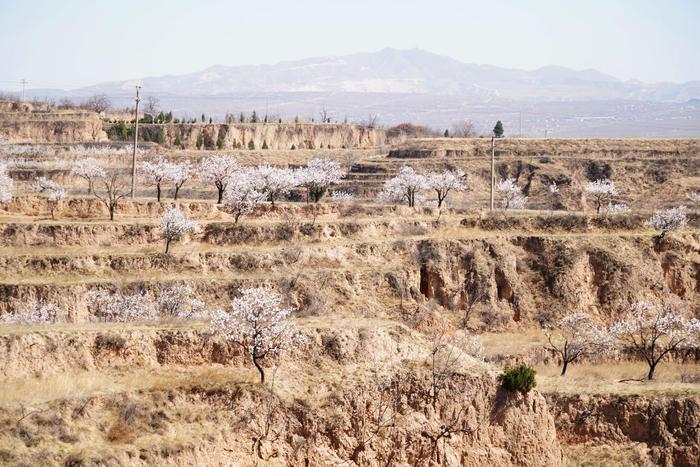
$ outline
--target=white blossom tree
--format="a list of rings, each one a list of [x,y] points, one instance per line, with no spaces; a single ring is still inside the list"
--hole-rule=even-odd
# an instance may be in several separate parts
[[[561,376],[565,375],[569,364],[573,363],[580,358],[603,354],[613,349],[613,341],[607,329],[594,323],[588,314],[582,312],[578,312],[566,316],[558,320],[555,324],[554,329],[546,329],[545,333],[548,339],[548,344],[546,348],[559,356],[562,362]]]
[[[378,200],[384,202],[400,202],[405,201],[409,207],[414,207],[419,200],[418,194],[431,188],[428,181],[427,177],[418,173],[410,166],[404,166],[400,168],[398,176],[391,178],[384,183],[382,190],[378,196]]]
[[[185,284],[180,284],[163,288],[160,292],[155,302],[159,315],[179,319],[194,319],[203,315],[205,303],[195,297],[195,292],[191,287]]]
[[[353,201],[355,198],[352,193],[346,191],[342,191],[334,190],[331,194],[331,198],[333,202],[340,203],[347,203]]]
[[[75,161],[71,169],[71,175],[85,179],[88,184],[88,195],[92,194],[94,182],[95,180],[106,176],[106,172],[96,159],[92,158],[86,158]]]
[[[198,227],[197,223],[188,219],[177,206],[168,206],[165,210],[160,219],[160,229],[161,235],[165,241],[165,254],[168,254],[169,250],[170,244],[178,241],[188,234],[195,231]]]
[[[308,164],[295,172],[300,186],[305,187],[307,192],[307,203],[311,200],[318,203],[329,187],[340,182],[344,175],[340,163],[334,160],[327,158],[316,158],[306,163]]]
[[[646,225],[660,231],[658,238],[659,240],[663,240],[670,231],[677,230],[683,228],[687,223],[686,206],[680,206],[678,207],[664,210],[656,211],[650,219],[646,223]]]
[[[264,384],[265,378],[264,365],[267,359],[276,356],[305,342],[305,338],[297,329],[290,317],[292,309],[282,307],[280,294],[268,288],[260,287],[243,289],[240,296],[232,301],[230,311],[218,310],[211,314],[211,330],[219,334],[225,339],[241,346],[251,358],[253,363],[260,375],[260,382]]]
[[[223,200],[223,195],[231,179],[236,172],[240,170],[240,166],[233,157],[220,155],[215,155],[203,159],[200,163],[197,173],[197,178],[204,183],[213,183],[217,189],[218,195],[217,204],[221,204]]]
[[[157,201],[160,202],[162,189],[162,184],[167,181],[170,181],[173,168],[174,165],[160,157],[152,161],[143,162],[140,167],[140,171],[156,188]]]
[[[60,202],[66,195],[66,190],[55,182],[44,177],[36,177],[33,189],[35,192],[45,194],[52,219],[55,219],[55,212]]]
[[[548,187],[548,191],[550,196],[551,202],[551,209],[554,210],[556,205],[557,205],[557,201],[560,191],[560,189],[556,181],[553,181]]]
[[[68,315],[65,311],[56,305],[51,303],[46,303],[39,301],[34,301],[24,308],[23,312],[15,312],[7,314],[3,316],[1,322],[8,324],[50,324],[65,321]]]
[[[462,191],[466,190],[466,186],[463,180],[465,173],[459,169],[455,171],[446,170],[440,173],[436,172],[429,173],[426,175],[426,179],[428,187],[436,192],[437,196],[437,206],[439,209],[450,191]]]
[[[501,206],[505,209],[524,209],[529,197],[522,195],[521,188],[518,186],[513,178],[508,178],[500,181],[496,184],[495,189],[496,192],[501,194],[502,197],[501,202]]]
[[[585,188],[585,192],[591,195],[595,199],[596,209],[596,213],[600,213],[603,206],[606,203],[610,204],[619,193],[614,183],[606,178],[602,178],[588,183]]]
[[[266,161],[259,165],[255,171],[259,191],[265,193],[269,201],[274,205],[275,200],[289,193],[294,188],[299,185],[301,181],[294,170],[284,169],[270,166]]]
[[[156,308],[152,297],[149,293],[143,292],[132,292],[123,290],[119,290],[113,293],[102,290],[92,290],[85,293],[84,298],[88,308],[91,312],[94,320],[117,322],[129,322],[146,320],[150,320],[156,318]]]
[[[700,323],[696,318],[687,319],[687,310],[685,305],[679,302],[668,302],[661,304],[657,303],[639,302],[631,306],[625,316],[611,327],[610,332],[624,345],[641,356],[647,363],[649,367],[647,379],[652,381],[657,365],[666,355],[677,350],[694,346],[698,343],[697,335],[700,330]]]
[[[193,171],[193,167],[190,161],[186,161],[176,164],[171,164],[170,167],[169,174],[167,179],[174,183],[174,195],[173,199],[177,200],[180,189],[191,176]]]
[[[0,204],[7,204],[12,201],[13,181],[8,172],[7,165],[0,162]]]
[[[603,206],[600,212],[603,214],[622,214],[629,213],[631,210],[627,204],[621,203],[610,203],[606,206]]]
[[[259,190],[258,181],[254,171],[249,168],[238,173],[235,183],[229,185],[224,194],[224,204],[226,208],[234,217],[236,223],[238,223],[240,216],[253,212],[258,205],[264,201],[266,197],[264,193]]]

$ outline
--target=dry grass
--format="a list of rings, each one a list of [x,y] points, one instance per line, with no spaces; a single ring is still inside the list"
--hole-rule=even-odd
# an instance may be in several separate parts
[[[658,365],[653,381],[645,380],[649,366],[642,362],[584,363],[580,363],[569,366],[566,376],[559,376],[561,368],[553,365],[541,366],[536,366],[537,373],[538,389],[545,393],[586,394],[604,394],[627,395],[638,394],[654,396],[661,395],[700,395],[700,364],[678,363],[664,361]],[[633,381],[621,382],[621,380],[634,380],[641,379],[641,381]]]
[[[564,447],[566,459],[566,465],[570,467],[628,467],[632,466],[643,467],[652,467],[654,463],[651,463],[647,454],[649,450],[644,443],[632,443],[628,444],[608,445],[581,444]]]
[[[209,325],[203,322],[191,321],[144,321],[131,323],[102,322],[67,323],[45,324],[40,325],[34,324],[30,325],[22,324],[0,324],[0,335],[19,334],[68,333],[98,333],[107,331],[120,332],[126,332],[142,330],[147,330],[158,331],[165,330],[204,329]]]
[[[256,377],[254,370],[241,368],[208,367],[203,366],[195,368],[181,368],[135,369],[127,371],[109,370],[77,370],[65,373],[41,375],[33,378],[3,379],[3,389],[0,393],[0,406],[8,408],[15,407],[20,404],[35,406],[58,400],[78,400],[93,397],[141,391],[150,391],[162,389],[187,388],[197,385],[205,387],[224,387],[228,385],[254,382]]]
[[[530,355],[532,351],[541,349],[546,342],[546,338],[542,330],[538,329],[524,329],[524,330],[512,332],[490,332],[484,333],[479,336],[483,343],[486,356],[505,355]]]

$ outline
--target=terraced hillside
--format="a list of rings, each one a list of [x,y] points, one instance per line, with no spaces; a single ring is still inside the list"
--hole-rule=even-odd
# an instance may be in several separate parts
[[[603,177],[613,180],[620,190],[619,199],[637,211],[646,211],[690,202],[685,196],[690,192],[700,190],[700,143],[696,139],[678,140],[649,140],[629,139],[571,140],[506,139],[496,141],[496,179],[513,178],[529,198],[528,208],[579,211],[591,209],[592,205],[583,188],[588,182]],[[395,175],[402,166],[409,165],[421,170],[462,169],[467,175],[468,192],[456,193],[448,199],[451,207],[463,209],[482,209],[488,206],[490,170],[490,139],[414,139],[390,149],[383,148],[315,150],[225,150],[243,164],[255,165],[263,160],[282,167],[299,167],[317,155],[327,155],[341,162],[348,171],[343,187],[362,199],[373,200],[385,180]],[[30,153],[20,157],[27,163],[15,169],[13,176],[20,180],[32,181],[36,175],[49,175],[69,187],[74,185],[76,194],[83,191],[78,179],[66,177],[70,170],[70,161],[86,157],[79,151],[69,151],[70,146],[51,146],[52,154],[35,155]],[[189,160],[195,163],[210,155],[212,151],[167,151],[152,144],[145,144],[141,159],[145,160],[161,154],[172,160]],[[130,152],[127,144],[120,155],[100,155],[106,165],[130,174]],[[194,180],[183,187],[183,195],[188,198],[208,198],[210,188],[199,186]],[[561,189],[554,201],[547,190],[554,181]],[[137,194],[150,197],[152,189],[142,183]]]
[[[480,153],[394,158],[373,150],[329,152],[350,168],[350,176],[339,187],[359,193],[354,203],[336,203],[325,198],[319,205],[288,201],[262,205],[238,223],[213,199],[213,188],[191,180],[177,202],[152,200],[152,187],[140,183],[136,201],[123,200],[111,222],[103,205],[85,193],[84,183],[68,175],[71,160],[86,156],[61,150],[52,155],[31,155],[10,171],[17,184],[13,202],[0,206],[0,317],[20,313],[33,301],[55,304],[68,314],[57,324],[1,324],[0,463],[17,465],[482,465],[485,461],[508,465],[695,465],[700,457],[698,434],[687,428],[700,422],[700,371],[693,352],[674,355],[652,382],[627,381],[644,375],[644,363],[620,354],[582,360],[561,378],[557,358],[545,349],[543,328],[576,308],[612,324],[633,302],[674,297],[688,304],[693,315],[700,316],[700,215],[694,206],[688,211],[689,224],[660,243],[645,222],[654,208],[680,203],[700,179],[700,162],[690,144],[678,155],[549,155],[499,154],[499,172],[527,185],[535,210],[484,212],[488,161]],[[224,307],[246,287],[265,285],[280,293],[307,341],[293,354],[269,362],[267,384],[259,384],[255,368],[239,347],[211,333],[206,319],[161,319],[126,323],[96,321],[85,301],[86,292],[127,290],[160,296],[171,285],[188,284],[209,309]],[[371,202],[380,185],[406,163],[425,170],[459,166],[467,173],[470,191],[450,195],[448,209],[383,205]],[[594,175],[591,163],[618,182],[632,213],[596,217],[580,189]],[[484,344],[483,359],[462,353],[446,378],[436,385],[435,349],[445,331],[458,337],[478,336]],[[157,219],[171,202],[201,226],[166,255]],[[538,370],[538,388],[525,394],[504,390],[496,379],[504,366],[521,362],[532,365]],[[275,164],[298,166],[320,153],[312,151],[235,152],[241,164],[253,164],[264,158]],[[44,174],[68,187],[69,193],[51,220],[46,198],[30,192],[31,179]],[[545,187],[565,177],[561,206],[551,212]],[[105,167],[128,171],[128,154],[101,155]],[[198,160],[204,152],[185,151],[165,154],[172,160]]]

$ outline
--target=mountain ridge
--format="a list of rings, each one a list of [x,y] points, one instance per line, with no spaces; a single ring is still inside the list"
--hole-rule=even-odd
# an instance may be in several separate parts
[[[376,52],[367,52],[338,56],[322,56],[264,64],[230,66],[218,64],[190,73],[155,76],[102,83],[74,90],[73,93],[87,94],[93,92],[112,94],[131,92],[135,84],[140,83],[151,92],[159,94],[192,95],[220,95],[257,92],[329,92],[408,93],[454,95],[480,100],[497,98],[534,101],[617,99],[681,102],[700,97],[700,81],[681,83],[644,83],[633,80],[623,81],[613,76],[594,69],[576,70],[556,65],[549,65],[530,71],[484,64],[465,63],[452,58],[418,49],[400,49],[386,48]]]

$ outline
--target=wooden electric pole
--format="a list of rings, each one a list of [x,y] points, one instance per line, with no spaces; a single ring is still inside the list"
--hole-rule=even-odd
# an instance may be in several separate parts
[[[496,137],[492,136],[492,140],[491,163],[491,170],[490,193],[490,210],[493,211],[494,209],[494,195],[495,173],[495,138]]]
[[[136,85],[135,114],[134,139],[132,158],[132,167],[131,190],[130,194],[132,201],[135,197],[136,171],[136,155],[137,151],[138,131],[138,112],[140,99],[139,94],[140,86]]]

